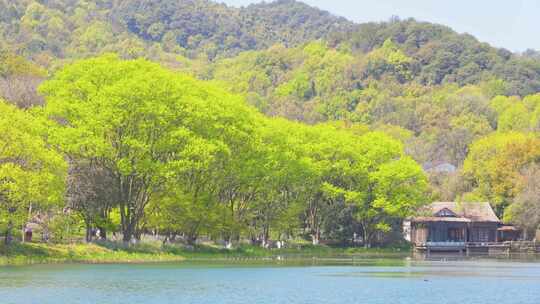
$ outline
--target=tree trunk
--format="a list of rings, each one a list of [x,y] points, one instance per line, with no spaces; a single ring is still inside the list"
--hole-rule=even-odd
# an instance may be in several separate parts
[[[364,248],[371,248],[371,238],[370,233],[366,227],[364,225],[363,230],[363,238]]]
[[[98,225],[97,229],[98,228],[100,235],[100,239],[103,240],[107,240],[107,232],[105,227],[99,227]]]
[[[320,243],[320,229],[317,227],[315,231],[314,232],[313,234],[312,232],[312,244],[315,245],[319,245]]]
[[[263,228],[262,238],[261,242],[261,246],[264,248],[268,248],[269,246],[269,227],[266,225],[264,225]]]
[[[22,234],[21,240],[23,244],[25,241],[26,232],[25,230],[27,222],[28,219],[29,220],[31,219],[32,209],[32,204],[30,204],[28,210],[28,215],[27,220],[24,221],[22,225],[22,229],[21,230]]]
[[[197,238],[197,236],[192,234],[189,234],[186,239],[186,241],[187,245],[192,246],[194,246],[196,242]]]
[[[140,229],[136,229],[133,235],[135,240],[138,244],[141,240],[143,231]]]
[[[250,244],[253,246],[257,245],[258,243],[257,237],[255,235],[251,235],[250,238]]]
[[[5,236],[5,238],[4,242],[6,246],[11,244],[11,231],[13,227],[13,224],[11,220],[10,219],[7,225]],[[23,236],[24,238],[24,233]]]
[[[318,245],[320,242],[320,228],[319,209],[320,201],[322,197],[322,193],[317,193],[314,198],[310,201],[309,205],[309,209],[308,224],[311,231],[312,241],[312,245]]]
[[[129,224],[125,226],[122,232],[123,234],[123,241],[125,244],[129,244],[133,237],[134,232],[133,229],[132,225]]]
[[[91,242],[92,240],[92,231],[91,231],[92,229],[90,224],[88,222],[86,225],[86,232],[85,239],[87,243]]]
[[[166,234],[163,240],[162,245],[166,245],[168,241],[169,237],[169,236],[170,235]]]

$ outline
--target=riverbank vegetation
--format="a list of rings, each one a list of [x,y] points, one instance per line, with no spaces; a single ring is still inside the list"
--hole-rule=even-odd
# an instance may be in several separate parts
[[[531,238],[540,224],[540,62],[534,50],[519,55],[481,43],[469,35],[456,33],[443,26],[396,18],[384,23],[356,24],[294,1],[278,1],[236,9],[206,1],[134,1],[122,4],[105,0],[95,4],[84,1],[0,1],[0,51],[0,227],[5,245],[29,248],[12,241],[37,240],[59,246],[62,257],[72,243],[113,240],[133,245],[148,236],[165,246],[180,243],[192,246],[205,240],[233,250],[246,243],[268,248],[281,246],[295,240],[316,244],[328,242],[354,246],[402,244],[401,222],[433,200],[490,201],[500,217],[523,228]],[[276,18],[288,23],[270,22]]]
[[[112,263],[175,263],[180,262],[187,263],[202,262],[251,263],[261,263],[286,260],[290,263],[299,262],[312,262],[316,259],[349,259],[354,258],[373,259],[402,258],[408,256],[410,251],[408,247],[370,248],[354,247],[331,247],[323,245],[296,244],[287,248],[267,250],[259,246],[241,245],[231,250],[213,245],[198,245],[194,247],[188,247],[178,244],[163,244],[159,242],[144,242],[127,246],[121,242],[99,241],[92,243],[63,244],[41,243],[16,243],[9,246],[0,245],[0,266],[15,265],[69,263],[107,264]]]
[[[102,264],[113,263],[140,263],[163,262],[178,262],[186,260],[183,256],[173,253],[160,250],[151,246],[125,247],[100,246],[99,244],[70,244],[24,243],[20,243],[7,246],[0,246],[0,265],[17,265],[40,264],[63,263],[98,263]]]
[[[86,239],[90,240],[93,229],[98,228],[104,238],[106,231],[120,232],[125,243],[151,232],[172,239],[180,235],[191,245],[201,234],[229,242],[248,239],[267,247],[269,240],[294,237],[304,233],[310,235],[314,243],[318,243],[324,225],[334,225],[332,213],[348,209],[346,216],[362,225],[364,244],[369,245],[378,233],[389,232],[396,219],[409,215],[426,201],[427,179],[420,166],[404,153],[402,143],[383,133],[360,129],[340,123],[311,126],[279,119],[266,118],[244,103],[243,99],[203,82],[170,71],[144,60],[121,60],[114,56],[109,55],[69,65],[41,86],[40,92],[45,96],[47,106],[33,109],[39,119],[47,122],[43,127],[48,144],[38,142],[40,148],[60,159],[62,154],[66,161],[54,167],[59,171],[44,180],[39,174],[50,173],[42,161],[31,167],[29,161],[13,161],[27,175],[48,186],[40,192],[46,194],[52,189],[62,192],[64,184],[56,182],[68,175],[65,201],[61,195],[46,196],[57,204],[56,211],[24,191],[36,191],[31,187],[5,188],[6,200],[16,204],[5,215],[13,222],[16,211],[26,215],[31,203],[34,212],[16,222],[16,227],[24,226],[27,221],[62,221],[56,226],[65,229],[85,223]],[[20,186],[25,180],[10,176],[13,180],[5,185]],[[336,238],[350,239],[353,231],[347,231]],[[29,153],[25,159],[32,160],[39,155]],[[18,112],[14,107],[5,105],[7,110]],[[3,117],[4,123],[10,125],[9,117]],[[70,166],[69,172],[60,169]]]

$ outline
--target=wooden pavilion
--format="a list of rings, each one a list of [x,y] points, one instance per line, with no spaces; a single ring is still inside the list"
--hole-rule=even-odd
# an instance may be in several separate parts
[[[499,234],[498,229],[501,222],[494,212],[489,203],[485,202],[434,202],[427,207],[419,216],[412,218],[405,222],[404,227],[409,239],[415,248],[419,250],[436,251],[468,251],[469,248],[473,247],[477,248],[482,247],[497,246]]]

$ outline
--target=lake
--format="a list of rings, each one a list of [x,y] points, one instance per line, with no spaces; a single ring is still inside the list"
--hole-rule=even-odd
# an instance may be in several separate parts
[[[409,259],[381,260],[373,259],[360,259],[353,262],[349,260],[310,261],[272,264],[262,263],[252,265],[243,263],[194,263],[127,265],[43,265],[0,268],[0,303],[36,303],[40,304],[77,303],[152,303],[259,303],[263,304],[286,303],[403,303],[407,304],[432,303],[442,304],[451,303],[475,304],[540,303],[540,263],[528,261],[490,260],[456,261],[413,261]]]

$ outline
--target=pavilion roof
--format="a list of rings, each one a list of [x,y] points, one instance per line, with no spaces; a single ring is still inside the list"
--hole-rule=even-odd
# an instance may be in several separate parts
[[[500,223],[499,219],[488,202],[434,202],[426,207],[422,212],[420,216],[413,218],[414,221],[419,222],[489,222]],[[456,216],[448,216],[449,211]],[[445,214],[442,216],[438,216],[441,214]]]

